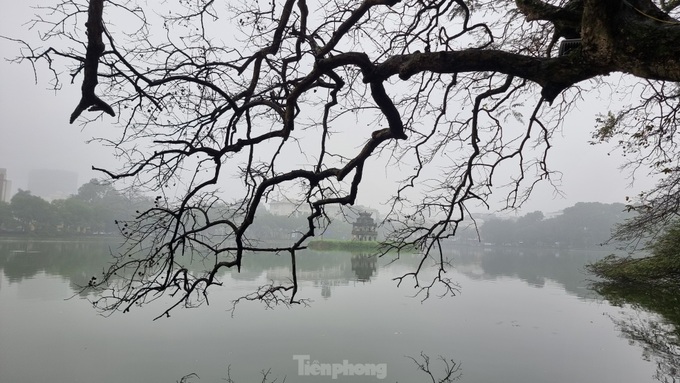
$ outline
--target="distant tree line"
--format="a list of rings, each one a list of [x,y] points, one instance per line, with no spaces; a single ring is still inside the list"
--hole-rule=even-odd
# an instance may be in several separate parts
[[[49,202],[38,196],[32,195],[30,191],[20,189],[13,197],[9,203],[0,202],[0,234],[10,235],[23,234],[58,235],[63,234],[113,234],[118,233],[117,220],[124,220],[132,218],[132,212],[148,207],[152,202],[149,198],[137,194],[125,195],[109,184],[94,179],[80,187],[77,193],[65,199],[59,199]]]
[[[115,234],[120,231],[116,223],[131,219],[135,211],[144,211],[153,204],[152,198],[139,194],[123,194],[110,185],[94,179],[80,187],[77,193],[65,199],[60,199],[49,202],[24,190],[19,190],[8,203],[0,201],[0,235],[10,235],[30,233],[45,235],[74,234]],[[492,218],[485,221],[480,228],[481,242],[510,246],[539,246],[580,248],[600,245],[610,238],[612,228],[630,217],[623,204],[579,203],[564,210],[562,214],[548,219],[542,212],[536,211],[515,219]],[[262,206],[258,214],[260,220],[247,231],[250,238],[262,240],[287,240],[305,231],[308,223],[306,217],[273,215]],[[351,239],[351,224],[337,217],[324,233],[316,233],[320,238],[335,239]],[[229,214],[227,205],[215,210],[222,214]],[[461,232],[461,237],[468,237],[473,234]]]
[[[618,224],[631,217],[624,204],[585,203],[581,202],[564,210],[562,214],[547,219],[542,212],[538,211],[527,214],[517,219],[490,219],[485,221],[480,229],[481,241],[498,245],[523,246],[542,246],[568,248],[581,248],[598,246],[608,241],[612,234],[612,229]]]
[[[54,200],[50,202],[25,190],[19,190],[8,203],[0,201],[0,235],[22,235],[26,234],[49,235],[85,235],[116,234],[120,232],[118,224],[132,219],[135,211],[144,211],[154,205],[154,200],[150,197],[135,193],[125,194],[119,191],[109,184],[93,179],[79,188],[77,193],[67,198]],[[285,216],[273,215],[263,206],[257,213],[262,219],[248,229],[249,238],[268,241],[289,240],[307,230],[307,218],[302,216]],[[339,218],[322,233],[318,233],[319,237],[337,239],[350,239],[352,225]],[[230,216],[233,212],[226,203],[213,210],[213,215]]]

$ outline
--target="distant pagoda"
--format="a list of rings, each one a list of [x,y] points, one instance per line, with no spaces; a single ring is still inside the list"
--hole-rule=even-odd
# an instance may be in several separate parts
[[[375,241],[377,237],[377,233],[376,229],[377,225],[369,212],[359,212],[359,215],[357,219],[353,224],[352,235],[352,240],[357,241]]]

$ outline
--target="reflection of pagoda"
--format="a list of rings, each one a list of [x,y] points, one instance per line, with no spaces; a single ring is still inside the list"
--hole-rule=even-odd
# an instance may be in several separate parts
[[[375,241],[377,236],[376,225],[373,218],[371,217],[371,213],[367,212],[359,212],[359,215],[357,219],[353,224],[352,235],[352,239],[356,241]]]
[[[356,276],[357,281],[363,282],[367,282],[374,274],[376,270],[376,266],[377,256],[374,254],[370,255],[362,254],[357,254],[352,256],[351,261],[351,267]]]
[[[331,294],[331,286],[327,283],[322,283],[322,287],[321,292],[322,297],[327,299],[330,298]]]

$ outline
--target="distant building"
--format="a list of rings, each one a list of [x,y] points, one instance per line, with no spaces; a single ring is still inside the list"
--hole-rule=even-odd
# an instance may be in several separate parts
[[[38,170],[33,170],[29,172],[28,183],[28,189],[32,195],[38,196],[46,200],[51,201],[57,199],[64,199],[77,193],[78,187],[78,178],[77,173],[63,170],[43,169]]]
[[[9,202],[11,198],[11,181],[7,179],[7,172],[5,168],[0,168],[0,202]]]
[[[359,216],[353,224],[352,235],[353,240],[358,241],[375,241],[377,237],[377,233],[376,229],[377,225],[372,217],[370,212],[359,212]]]
[[[563,214],[564,212],[564,210],[558,210],[560,211],[550,212],[545,212],[544,215],[544,219],[550,219],[555,218]]]

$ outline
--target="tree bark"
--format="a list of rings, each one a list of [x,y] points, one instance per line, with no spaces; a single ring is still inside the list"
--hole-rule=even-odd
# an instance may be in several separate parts
[[[84,110],[88,109],[92,111],[103,111],[112,116],[115,116],[113,109],[105,102],[95,95],[95,89],[98,83],[98,69],[99,59],[105,49],[105,45],[102,38],[103,30],[103,0],[90,0],[88,11],[88,20],[86,24],[88,40],[86,55],[83,64],[83,68],[84,76],[81,88],[82,95],[79,103],[70,117],[71,124],[77,119]]]

